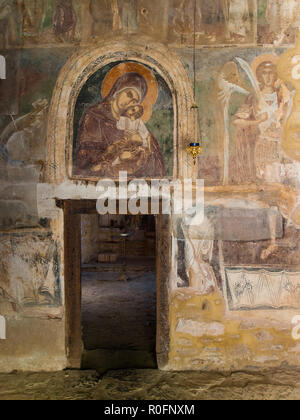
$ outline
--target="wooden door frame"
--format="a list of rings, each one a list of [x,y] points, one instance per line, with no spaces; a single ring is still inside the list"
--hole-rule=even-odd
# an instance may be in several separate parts
[[[80,369],[83,351],[82,334],[81,303],[81,214],[97,214],[95,200],[63,200],[56,204],[64,210],[64,273],[65,295],[66,350],[68,363],[68,368]],[[156,215],[156,221],[156,303],[156,356],[159,369],[164,369],[168,363],[170,343],[169,306],[169,278],[171,270],[171,249],[172,245],[170,216],[166,215]]]

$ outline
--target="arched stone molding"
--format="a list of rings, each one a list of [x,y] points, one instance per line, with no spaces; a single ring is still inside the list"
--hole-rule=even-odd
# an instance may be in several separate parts
[[[177,55],[164,46],[146,38],[141,38],[137,41],[133,40],[116,40],[86,49],[80,50],[71,57],[62,70],[56,84],[50,108],[47,135],[47,150],[46,183],[60,184],[71,177],[73,130],[74,111],[77,98],[82,88],[90,76],[109,63],[130,60],[137,61],[152,68],[166,81],[173,95],[174,113],[174,178],[180,178],[187,177],[191,175],[187,160],[186,146],[193,136],[195,131],[193,116],[190,110],[194,100],[192,87],[186,71]]]

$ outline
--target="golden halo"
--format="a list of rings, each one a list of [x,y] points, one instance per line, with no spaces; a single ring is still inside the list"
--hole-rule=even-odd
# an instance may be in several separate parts
[[[106,76],[102,84],[102,97],[104,98],[108,95],[115,83],[119,77],[126,73],[137,73],[144,77],[146,81],[148,87],[148,91],[146,96],[144,100],[141,105],[144,107],[144,114],[142,118],[143,121],[146,122],[151,118],[153,105],[156,103],[158,96],[158,84],[156,78],[152,72],[147,68],[141,64],[134,62],[125,62],[118,65],[111,70]]]
[[[265,54],[267,55],[262,55],[256,58],[252,63],[252,69],[257,80],[257,70],[260,65],[261,64],[265,62],[270,62],[274,64],[277,68],[277,65],[279,58],[277,55],[273,54]]]

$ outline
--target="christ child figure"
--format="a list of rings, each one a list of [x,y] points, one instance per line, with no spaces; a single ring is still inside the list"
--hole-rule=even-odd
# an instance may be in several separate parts
[[[117,174],[122,170],[126,170],[130,174],[134,174],[137,167],[142,167],[150,152],[149,143],[149,132],[141,118],[144,113],[143,105],[134,105],[127,109],[120,118],[117,124],[117,128],[124,133],[124,137],[116,141],[110,146],[106,150],[102,157],[100,164],[94,167],[92,171],[99,172],[103,172],[107,173],[107,169]]]
[[[136,105],[128,108],[120,118],[117,124],[117,129],[125,131],[125,136],[129,138],[131,141],[139,143],[142,142],[143,147],[148,147],[148,140],[149,134],[148,130],[145,125],[141,119],[144,113],[143,105]]]

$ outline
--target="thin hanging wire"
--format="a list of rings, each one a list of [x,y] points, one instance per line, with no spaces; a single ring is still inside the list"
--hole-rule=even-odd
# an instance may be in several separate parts
[[[194,80],[194,100],[196,106],[196,11],[197,13],[196,4],[196,0],[194,0],[194,24],[193,49],[193,62]]]
[[[199,140],[197,140],[196,135],[197,130],[196,129],[196,125],[198,124],[199,116],[199,108],[197,104],[196,97],[196,30],[197,8],[197,0],[194,0],[194,23],[193,44],[193,67],[194,79],[193,83],[194,97],[194,103],[192,107],[192,109],[194,112],[194,133],[195,141],[200,143],[201,147],[202,145],[202,137],[201,128],[199,125],[199,130],[198,137],[199,135]]]
[[[194,142],[198,142],[197,139],[196,135],[197,131],[196,129],[197,121],[197,113],[198,107],[196,101],[196,15],[197,11],[196,2],[198,0],[194,0],[194,20],[193,25],[194,23],[193,34],[193,85],[193,93],[194,95],[192,108],[191,109],[193,113],[194,127]]]

